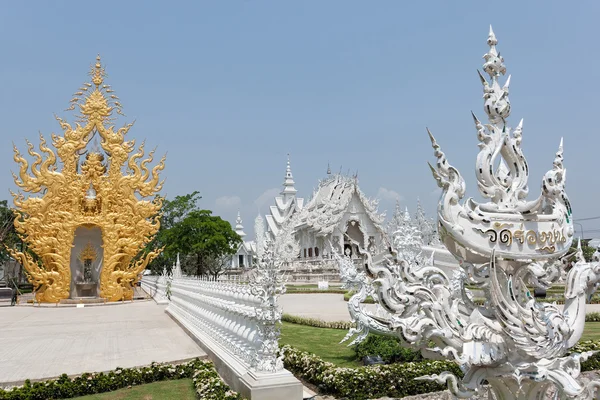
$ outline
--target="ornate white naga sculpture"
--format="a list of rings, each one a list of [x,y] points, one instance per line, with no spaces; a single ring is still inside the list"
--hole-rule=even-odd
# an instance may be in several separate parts
[[[452,393],[462,399],[488,390],[498,399],[545,399],[550,388],[554,387],[554,398],[592,398],[600,385],[598,381],[584,386],[578,380],[580,365],[590,354],[569,354],[569,349],[577,343],[584,331],[586,299],[594,293],[600,280],[600,265],[597,260],[587,264],[581,252],[577,251],[577,261],[568,273],[563,311],[553,304],[535,302],[529,287],[549,287],[560,275],[562,260],[571,246],[573,234],[571,210],[565,187],[562,140],[552,168],[543,178],[541,195],[535,200],[527,201],[528,166],[521,151],[522,120],[513,131],[506,123],[510,110],[507,82],[501,87],[497,79],[506,72],[502,58],[496,49],[497,40],[490,26],[484,70],[490,77],[490,82],[480,75],[484,91],[484,108],[490,122],[484,125],[474,116],[480,148],[476,168],[479,192],[490,202],[480,204],[471,198],[461,204],[465,191],[465,183],[459,171],[450,165],[433,136],[429,132],[438,165],[430,170],[443,191],[438,208],[439,232],[444,245],[459,260],[460,268],[451,278],[423,257],[420,250],[420,234],[415,230],[398,233],[388,254],[372,255],[365,251],[365,271],[359,271],[350,260],[337,255],[343,279],[358,292],[349,302],[350,312],[357,325],[344,340],[358,334],[353,343],[362,340],[369,331],[400,337],[407,346],[420,349],[427,358],[450,358],[460,365],[465,377],[461,379],[449,373],[420,378],[447,383]],[[387,313],[383,316],[373,316],[360,307],[360,302],[370,293]],[[484,304],[476,304],[467,286],[484,294]]]

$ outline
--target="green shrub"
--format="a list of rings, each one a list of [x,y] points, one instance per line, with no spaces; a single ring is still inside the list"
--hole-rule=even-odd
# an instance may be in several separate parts
[[[429,381],[416,381],[417,377],[448,371],[462,378],[460,368],[454,363],[446,361],[427,361],[402,363],[354,368],[340,368],[333,364],[322,360],[316,355],[301,351],[285,345],[283,350],[285,367],[297,376],[319,387],[322,392],[347,399],[359,400],[383,397],[383,396],[400,397],[437,391],[444,390],[445,386]]]
[[[355,323],[348,321],[336,321],[332,322],[320,320],[318,319],[295,316],[288,314],[282,314],[282,322],[287,322],[295,324],[315,327],[322,328],[349,330],[351,328],[355,327]]]
[[[423,360],[420,351],[409,349],[401,346],[401,342],[399,338],[373,334],[369,334],[364,341],[354,346],[355,351],[358,359],[362,360],[364,356],[377,355],[381,357],[385,363],[410,362]]]
[[[74,378],[70,378],[65,374],[61,375],[58,379],[32,383],[27,379],[23,386],[7,389],[0,389],[0,400],[33,400],[64,399],[93,394],[108,392],[127,387],[159,381],[187,378],[193,378],[194,385],[199,399],[212,400],[238,400],[242,398],[221,381],[212,363],[200,359],[196,359],[188,363],[175,365],[171,364],[160,364],[154,363],[147,367],[122,369],[122,367],[107,373],[86,373]]]
[[[590,312],[592,313],[587,313],[586,316],[585,321],[588,322],[600,322],[600,312]]]
[[[346,289],[336,288],[323,289],[313,288],[301,288],[303,287],[298,288],[293,286],[286,286],[286,293],[293,294],[314,294],[318,293],[335,294],[346,294]]]
[[[581,353],[593,351],[598,352],[591,356],[585,361],[581,362],[581,371],[587,371],[600,370],[600,341],[596,340],[587,340],[585,341],[581,341],[571,349],[571,353]],[[599,314],[597,313],[591,313],[587,315],[593,314]]]

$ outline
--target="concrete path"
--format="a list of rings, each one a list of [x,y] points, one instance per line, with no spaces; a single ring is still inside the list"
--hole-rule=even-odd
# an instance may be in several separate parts
[[[348,302],[344,301],[342,294],[321,293],[314,293],[310,294],[285,294],[280,297],[279,303],[282,308],[284,313],[309,318],[319,319],[325,321],[350,321],[350,316],[348,309]],[[362,306],[375,313],[376,308],[375,304],[363,304]]]
[[[152,300],[114,305],[76,307],[36,307],[30,306],[0,307],[0,385],[21,382],[26,379],[39,379],[56,377],[63,373],[71,375],[87,372],[97,372],[113,370],[117,367],[130,367],[147,365],[153,362],[171,362],[185,360],[206,355],[188,335],[164,312],[165,306],[158,306]]]
[[[344,301],[342,294],[319,293],[303,294],[295,294],[285,294],[280,297],[279,301],[284,313],[299,316],[318,319],[326,321],[350,321],[350,316],[348,310],[348,302]],[[586,307],[586,313],[595,312],[600,312],[600,304],[588,304]],[[362,304],[368,310],[374,313],[377,307],[373,304]],[[557,307],[562,310],[562,304]],[[540,299],[537,301],[544,301]]]

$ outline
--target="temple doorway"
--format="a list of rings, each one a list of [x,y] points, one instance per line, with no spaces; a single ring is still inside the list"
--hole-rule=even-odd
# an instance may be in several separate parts
[[[87,227],[81,226],[76,229],[72,249],[70,263],[71,275],[70,298],[94,298],[98,297],[100,277],[103,261],[103,247],[102,232],[100,228],[96,226]]]
[[[360,228],[360,221],[352,220],[347,222],[346,233],[344,240],[344,254],[353,257],[358,257],[359,253],[357,245],[352,243],[352,241],[357,242],[362,247],[364,242],[364,237],[362,232]]]

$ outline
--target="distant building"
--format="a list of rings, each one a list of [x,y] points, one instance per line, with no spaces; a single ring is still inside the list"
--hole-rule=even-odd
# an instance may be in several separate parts
[[[243,241],[238,248],[237,251],[231,258],[230,268],[235,269],[247,269],[253,266],[254,261],[253,260],[256,252],[255,243],[254,241]],[[244,232],[244,228],[242,224],[242,219],[239,211],[236,220],[235,232],[244,240],[246,233]]]
[[[308,203],[299,213],[299,221],[296,227],[297,236],[301,249],[300,260],[328,258],[330,246],[336,251],[352,256],[358,255],[358,246],[373,251],[380,249],[386,235],[383,226],[385,216],[377,212],[377,201],[368,199],[360,189],[357,177],[346,176],[339,174],[328,174],[327,178],[320,182],[317,189]]]
[[[377,201],[368,199],[360,189],[357,177],[331,173],[329,168],[325,179],[321,181],[309,201],[305,204],[304,199],[298,198],[288,156],[285,178],[281,194],[275,198],[275,205],[270,207],[270,212],[266,217],[268,238],[273,239],[277,235],[282,225],[288,221],[292,216],[296,216],[296,238],[300,245],[300,252],[296,261],[287,266],[299,280],[311,280],[318,275],[330,279],[339,279],[337,272],[337,265],[330,257],[331,249],[353,256],[358,256],[358,246],[372,250],[381,249],[382,243],[387,239],[383,225],[385,216],[377,212]]]

